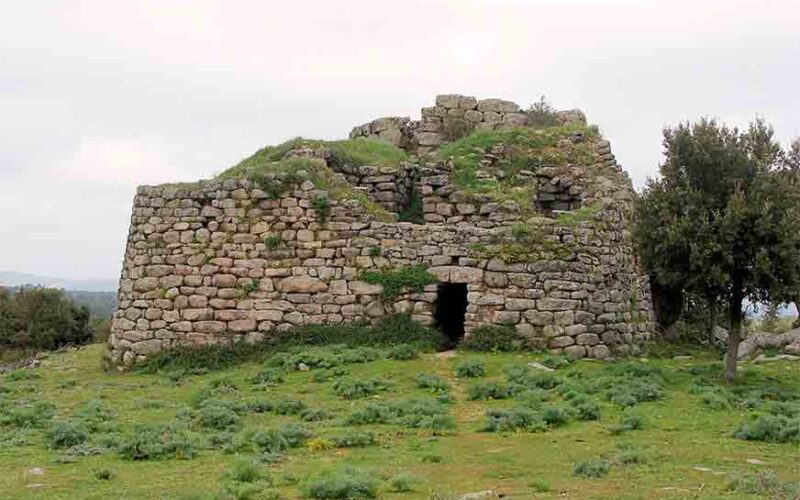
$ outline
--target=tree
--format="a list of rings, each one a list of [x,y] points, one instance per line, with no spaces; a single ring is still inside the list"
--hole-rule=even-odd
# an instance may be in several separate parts
[[[660,168],[660,179],[649,181],[636,206],[637,222],[634,233],[643,263],[652,278],[661,286],[683,290],[700,298],[710,306],[727,311],[730,326],[726,352],[725,377],[730,382],[735,377],[738,348],[742,336],[743,302],[778,303],[794,299],[800,283],[800,207],[797,184],[785,180],[790,166],[784,162],[787,156],[773,137],[773,129],[757,118],[745,132],[719,124],[714,120],[704,119],[694,124],[685,123],[664,130],[665,159]]]
[[[68,344],[81,344],[91,341],[92,331],[89,325],[89,310],[84,306],[76,306],[63,291],[54,289],[34,288],[22,288],[12,293],[0,287],[0,348],[27,349],[53,349]]]

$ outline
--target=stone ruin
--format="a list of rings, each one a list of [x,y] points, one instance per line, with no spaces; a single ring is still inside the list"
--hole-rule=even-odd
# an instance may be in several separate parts
[[[575,357],[606,358],[636,353],[653,328],[649,286],[638,266],[629,230],[634,193],[630,181],[611,155],[610,144],[587,125],[580,110],[555,113],[561,135],[550,153],[519,163],[519,151],[501,142],[469,152],[477,185],[506,186],[493,192],[465,188],[457,182],[458,158],[444,157],[438,148],[452,140],[455,128],[461,136],[476,130],[517,130],[528,125],[528,115],[510,101],[441,94],[433,107],[423,109],[420,122],[403,117],[380,118],[352,129],[351,140],[378,139],[408,151],[410,159],[391,166],[352,165],[335,158],[324,143],[297,144],[285,157],[307,159],[319,171],[273,172],[257,177],[242,175],[181,185],[140,186],[136,193],[109,344],[112,363],[122,369],[166,348],[244,341],[256,342],[302,325],[335,325],[356,322],[375,322],[388,315],[404,313],[420,323],[441,328],[454,343],[482,325],[509,325],[524,345]],[[422,264],[437,279],[420,290],[406,290],[389,298],[380,284],[365,282],[363,272],[405,268]],[[400,222],[401,213],[415,203],[422,208],[416,222]],[[559,152],[580,147],[581,161],[565,162]],[[508,184],[508,165],[513,165],[514,184]],[[518,196],[498,197],[505,190]]]

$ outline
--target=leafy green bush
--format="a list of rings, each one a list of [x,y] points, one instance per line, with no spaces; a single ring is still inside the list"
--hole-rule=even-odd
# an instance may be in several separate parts
[[[633,465],[646,463],[647,459],[645,451],[641,449],[626,443],[618,445],[619,450],[614,457],[613,462],[620,465]]]
[[[392,301],[405,291],[419,293],[423,291],[425,286],[437,282],[437,277],[427,271],[427,266],[423,264],[419,264],[407,267],[392,269],[384,269],[380,271],[363,271],[359,277],[364,281],[371,284],[378,284],[382,285],[382,297],[386,300]]]
[[[468,359],[455,366],[455,375],[460,378],[477,378],[485,376],[486,371],[485,366],[480,360],[474,359]]]
[[[134,460],[147,460],[173,458],[182,459],[191,459],[195,456],[194,444],[190,439],[182,426],[175,424],[135,424],[122,440],[118,448],[118,452],[123,459]]]
[[[113,426],[109,423],[115,418],[115,413],[102,402],[102,400],[95,398],[86,403],[76,412],[76,416],[82,423],[86,425],[91,432],[96,432],[100,431],[105,432],[113,430]]]
[[[375,436],[372,432],[364,431],[350,431],[330,438],[336,447],[341,448],[360,447],[372,445],[376,442]]]
[[[511,351],[519,348],[518,338],[516,332],[513,327],[501,325],[484,325],[473,329],[468,333],[460,345],[465,349],[475,351]]]
[[[317,219],[321,222],[325,222],[330,215],[331,209],[331,202],[327,195],[320,194],[312,198],[311,205],[315,212]]]
[[[618,434],[627,431],[641,429],[644,425],[644,420],[641,414],[632,408],[626,408],[623,412],[619,424],[616,424],[609,427],[609,431],[613,434]]]
[[[415,376],[415,380],[418,388],[424,389],[428,389],[433,392],[440,393],[449,391],[450,387],[447,381],[443,378],[435,375],[424,373],[420,373]]]
[[[468,399],[472,401],[477,400],[505,399],[511,397],[511,391],[507,386],[499,384],[495,382],[480,382],[470,386],[468,389],[467,394]]]
[[[401,344],[391,348],[387,355],[388,358],[398,360],[409,360],[417,358],[419,355],[418,351],[412,346],[408,344]]]
[[[732,408],[732,403],[728,391],[710,388],[704,391],[701,395],[703,403],[710,408],[717,410],[726,410]]]
[[[611,465],[608,460],[600,459],[590,459],[577,462],[573,465],[573,475],[588,478],[599,478],[608,474]]]
[[[371,474],[351,469],[345,469],[341,471],[324,473],[307,485],[304,492],[307,497],[315,499],[347,499],[376,498],[379,484]]]
[[[617,381],[607,392],[607,398],[614,403],[624,407],[634,406],[642,402],[659,400],[663,395],[660,388],[654,381],[625,378]]]
[[[46,436],[48,444],[51,448],[67,448],[84,443],[88,438],[88,430],[81,424],[68,421],[64,421],[56,424],[49,429]]]
[[[359,399],[374,395],[380,392],[388,390],[389,386],[388,382],[380,378],[368,379],[367,380],[350,377],[343,377],[335,381],[333,385],[334,392],[339,396],[345,399]]]
[[[550,492],[550,485],[548,481],[540,477],[535,479],[530,483],[530,487],[536,492],[541,493]]]

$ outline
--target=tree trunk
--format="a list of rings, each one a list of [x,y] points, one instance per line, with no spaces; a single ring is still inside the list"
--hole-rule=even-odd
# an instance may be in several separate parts
[[[794,322],[792,326],[795,328],[800,327],[800,296],[798,296],[794,298],[794,303],[798,312],[798,315]]]
[[[727,344],[725,371],[725,378],[728,383],[732,383],[735,378],[737,366],[738,350],[741,339],[742,317],[742,303],[743,299],[741,282],[734,277],[734,284],[730,299],[729,309],[730,325],[730,329]]]

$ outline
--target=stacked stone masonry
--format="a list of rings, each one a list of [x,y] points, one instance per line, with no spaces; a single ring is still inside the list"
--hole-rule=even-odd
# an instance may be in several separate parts
[[[424,224],[380,222],[355,200],[332,200],[331,212],[323,222],[313,208],[313,200],[323,192],[310,180],[300,180],[276,200],[247,180],[204,181],[184,187],[144,186],[137,189],[110,341],[112,363],[124,368],[162,350],[182,346],[261,340],[273,333],[308,324],[334,325],[364,320],[375,322],[389,314],[406,313],[424,324],[433,325],[438,284],[428,285],[422,293],[406,293],[391,301],[382,298],[380,286],[359,280],[362,271],[425,264],[441,283],[464,283],[467,287],[466,335],[479,325],[511,324],[527,345],[579,357],[605,358],[635,352],[651,333],[652,317],[648,283],[638,270],[628,226],[633,196],[631,184],[612,157],[607,140],[592,144],[601,160],[593,165],[571,165],[565,168],[542,168],[532,174],[539,187],[536,195],[553,194],[540,214],[527,214],[514,202],[497,203],[480,195],[469,195],[453,187],[446,160],[407,165],[394,170],[330,165],[343,177],[394,212],[405,203],[414,182],[423,199]],[[448,95],[438,97],[436,109],[462,110],[478,123],[513,121],[520,108],[507,101],[485,100]],[[598,207],[589,221],[563,225],[551,213],[556,202],[565,210],[586,206]],[[509,258],[497,249],[535,248],[524,260]],[[524,225],[528,239],[522,245],[514,229]],[[440,117],[441,111],[423,111],[423,117]],[[395,193],[393,199],[380,199],[383,192]],[[389,189],[389,182],[405,187]]]

